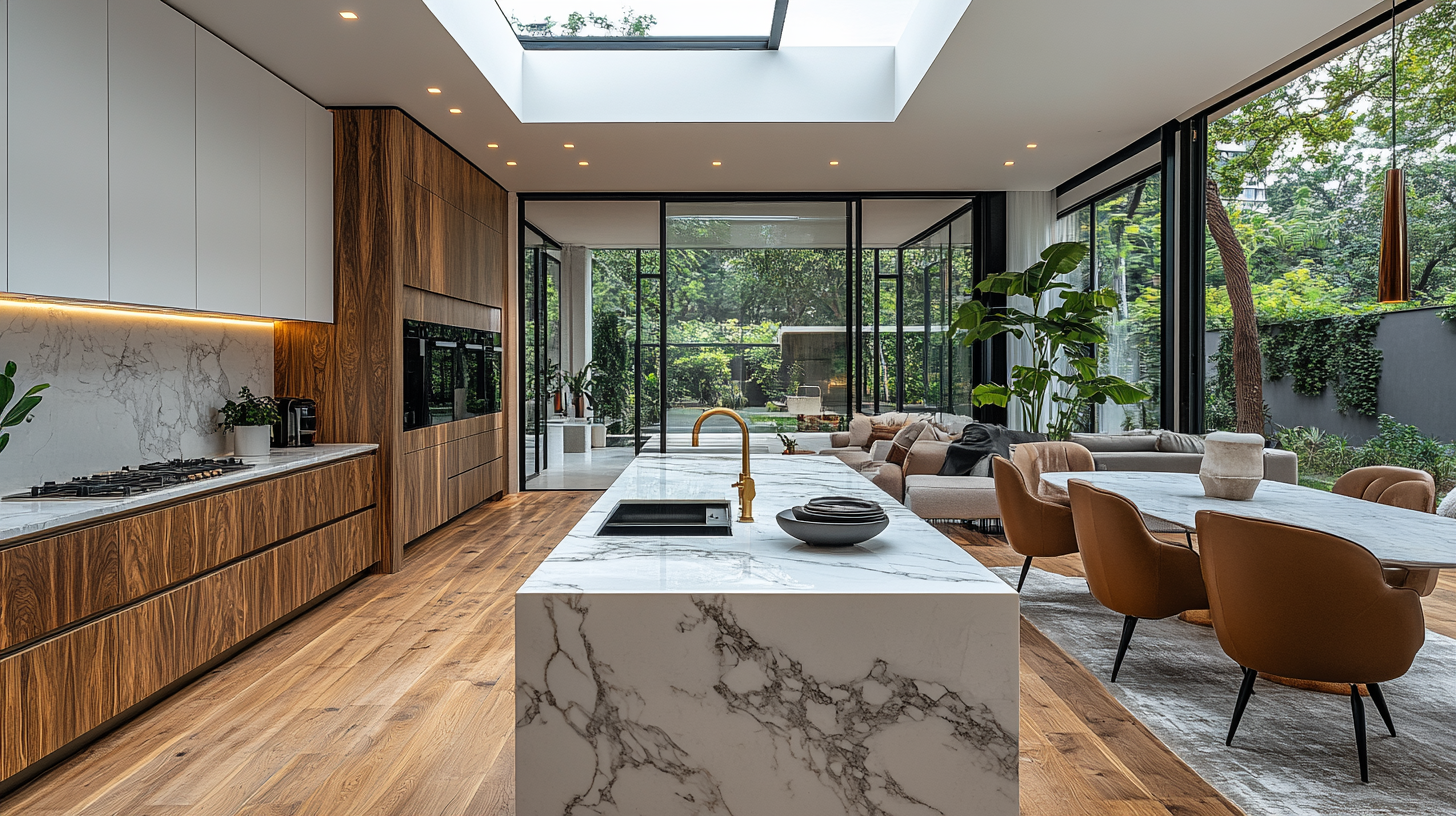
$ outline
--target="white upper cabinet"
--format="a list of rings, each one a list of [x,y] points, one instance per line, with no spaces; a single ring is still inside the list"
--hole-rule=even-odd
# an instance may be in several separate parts
[[[195,24],[157,0],[109,0],[110,167],[110,300],[186,309],[197,308],[196,217],[196,139]]]
[[[161,0],[0,0],[0,191],[0,292],[290,319],[333,321],[333,115]]]
[[[265,70],[204,29],[196,28],[197,136],[196,176],[197,180],[197,309],[251,315],[261,315],[261,222],[260,99]]]
[[[304,97],[277,77],[265,72],[261,78],[260,95],[261,123],[260,138],[261,195],[262,314],[272,317],[305,319],[306,122]]]
[[[8,289],[18,293],[96,300],[109,299],[107,0],[10,0],[8,11]]]
[[[334,322],[334,180],[333,113],[306,100],[305,105],[307,146],[306,155],[306,319],[321,322]]]

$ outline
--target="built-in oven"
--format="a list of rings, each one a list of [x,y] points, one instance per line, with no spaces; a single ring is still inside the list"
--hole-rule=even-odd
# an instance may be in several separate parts
[[[499,333],[406,319],[404,326],[404,429],[409,430],[501,412],[501,338]]]

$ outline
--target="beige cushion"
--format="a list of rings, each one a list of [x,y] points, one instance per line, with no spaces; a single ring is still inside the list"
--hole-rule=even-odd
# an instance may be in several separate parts
[[[868,442],[871,429],[873,425],[872,418],[863,414],[856,414],[850,422],[846,441],[842,446],[837,439],[833,441],[836,447],[856,447],[863,448]]]
[[[1157,450],[1158,436],[1147,432],[1134,432],[1125,434],[1090,434],[1072,433],[1070,440],[1081,445],[1094,453],[1105,452],[1153,452]]]
[[[897,502],[903,502],[904,496],[904,478],[902,468],[898,465],[883,462],[863,469],[859,472],[867,478]]]
[[[1205,452],[1204,439],[1198,435],[1177,433],[1169,431],[1157,435],[1155,447],[1157,451],[1169,453],[1194,453],[1201,454]]]
[[[846,449],[835,449],[821,452],[821,454],[835,457],[850,467],[857,470],[874,463],[873,459],[870,453],[858,448],[848,448]]]
[[[996,499],[994,478],[920,475],[905,476],[904,504],[918,516],[929,519],[964,519],[1001,518]]]
[[[889,463],[901,464],[905,461],[911,447],[919,437],[928,431],[933,434],[937,432],[928,422],[920,421],[909,424],[899,430],[891,440],[891,449],[885,458]]]

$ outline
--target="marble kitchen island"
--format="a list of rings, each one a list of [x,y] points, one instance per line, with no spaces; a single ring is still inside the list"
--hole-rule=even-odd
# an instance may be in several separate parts
[[[596,537],[596,533],[619,500],[728,499],[736,501],[737,456],[678,454],[639,456],[523,585],[516,595],[516,791],[519,816],[578,814],[793,816],[939,814],[1014,816],[1018,811],[1018,595],[947,538],[831,456],[758,456],[752,462],[757,485],[753,523],[734,523],[732,537]],[[892,519],[886,532],[850,548],[810,548],[780,531],[775,513],[821,495],[849,495],[879,500]]]

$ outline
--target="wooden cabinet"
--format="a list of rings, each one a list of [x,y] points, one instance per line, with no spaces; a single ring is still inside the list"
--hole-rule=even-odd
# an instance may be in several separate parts
[[[9,290],[98,301],[109,298],[108,265],[107,0],[10,0],[8,16],[8,220]]]
[[[333,317],[333,127],[330,113],[160,0],[11,0],[0,18],[4,47],[0,60],[9,81],[0,83],[5,118],[0,176],[7,191],[0,214],[0,290],[65,299],[80,299],[280,318],[331,321]]]
[[[373,455],[219,492],[150,512],[0,549],[0,689],[4,712],[0,724],[0,790],[29,767],[70,748],[102,726],[358,574],[377,560]]]
[[[196,119],[195,24],[174,10],[154,0],[110,0],[108,24],[109,106],[109,300],[186,309],[197,308],[196,219]]]
[[[321,441],[367,441],[379,443],[379,505],[385,545],[380,564],[386,572],[400,569],[406,544],[504,489],[503,413],[406,432],[403,428],[403,320],[416,320],[501,332],[507,262],[505,191],[399,110],[390,109],[345,109],[334,112],[333,167],[315,159],[313,119],[307,124],[309,192],[312,196],[314,173],[335,183],[337,252],[329,257],[309,243],[307,276],[331,262],[336,263],[334,325],[282,320],[275,325],[275,390],[317,400]],[[311,319],[319,319],[311,287],[305,303]],[[515,353],[513,336],[503,336],[506,358]]]

